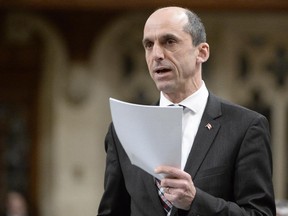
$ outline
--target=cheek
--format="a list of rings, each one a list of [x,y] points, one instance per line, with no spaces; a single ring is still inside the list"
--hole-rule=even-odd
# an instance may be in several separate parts
[[[148,70],[149,73],[152,78],[153,73],[152,72],[152,62],[150,61],[146,58],[146,63]]]
[[[189,70],[189,69],[193,69],[195,67],[196,63],[196,57],[192,55],[186,55],[186,56],[182,58],[182,63],[183,67],[184,67]]]
[[[146,63],[149,69],[150,69],[151,65],[151,59],[149,54],[148,56],[147,52],[145,55]]]
[[[177,68],[179,75],[180,78],[185,80],[190,77],[193,73],[194,69],[193,64],[191,61],[194,61],[192,60],[188,61],[182,61],[177,63]]]
[[[147,60],[146,59],[146,64],[150,74],[151,74],[152,68],[152,66],[151,61]]]

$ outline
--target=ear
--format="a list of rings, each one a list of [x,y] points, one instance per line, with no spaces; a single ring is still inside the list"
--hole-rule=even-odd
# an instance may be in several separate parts
[[[210,55],[210,53],[209,44],[207,43],[202,43],[198,45],[198,50],[199,52],[197,58],[197,62],[199,63],[203,63],[207,61]]]

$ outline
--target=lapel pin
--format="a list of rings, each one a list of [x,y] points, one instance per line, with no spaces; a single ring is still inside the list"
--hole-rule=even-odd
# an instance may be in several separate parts
[[[209,130],[213,129],[212,128],[212,126],[209,122],[205,127]]]

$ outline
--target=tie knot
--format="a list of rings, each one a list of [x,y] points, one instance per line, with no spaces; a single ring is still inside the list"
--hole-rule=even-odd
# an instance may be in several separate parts
[[[178,106],[182,107],[183,109],[183,111],[186,107],[186,106],[179,104]]]
[[[175,106],[182,107],[183,111],[186,107],[184,105],[180,104],[171,104],[168,106]]]

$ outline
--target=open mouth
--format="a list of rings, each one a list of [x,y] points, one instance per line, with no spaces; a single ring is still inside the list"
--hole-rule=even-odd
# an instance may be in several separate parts
[[[171,70],[167,68],[163,68],[161,69],[155,70],[155,73],[160,74],[165,73],[171,71]]]

